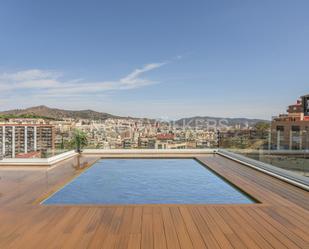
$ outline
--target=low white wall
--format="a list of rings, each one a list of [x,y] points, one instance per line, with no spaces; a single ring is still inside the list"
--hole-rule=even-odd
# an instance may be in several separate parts
[[[82,155],[95,155],[105,157],[152,157],[169,156],[167,155],[180,157],[193,156],[203,154],[209,154],[216,153],[217,149],[166,149],[162,150],[156,149],[120,149],[110,149],[106,150],[102,149],[86,149],[82,151]],[[48,158],[6,158],[0,161],[0,166],[51,166],[54,164],[72,157],[79,154],[74,151],[70,151]]]
[[[140,157],[147,156],[172,155],[180,155],[184,156],[186,155],[209,154],[215,153],[218,151],[215,149],[106,149],[108,150],[100,149],[86,149],[81,153],[84,155],[91,155],[106,156],[104,157],[111,156],[119,157],[132,156]]]
[[[79,154],[74,151],[69,151],[64,153],[48,158],[6,158],[0,161],[0,166],[50,166],[54,164],[72,157],[78,155],[76,154]]]

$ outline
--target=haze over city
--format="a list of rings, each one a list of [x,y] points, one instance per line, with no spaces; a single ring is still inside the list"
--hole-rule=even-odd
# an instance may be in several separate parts
[[[148,2],[142,1],[57,1],[2,1],[0,12],[0,26],[2,33],[0,40],[0,111],[11,109],[42,105],[65,109],[91,109],[124,116],[167,118],[171,119],[198,115],[203,116],[242,117],[270,119],[271,116],[285,111],[285,107],[308,90],[309,40],[308,23],[308,1],[163,1]]]

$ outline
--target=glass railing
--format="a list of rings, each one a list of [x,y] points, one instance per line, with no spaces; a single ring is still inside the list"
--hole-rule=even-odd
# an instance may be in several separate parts
[[[50,150],[45,151],[42,153],[41,154],[39,158],[48,158],[56,156],[67,152],[71,150],[69,148],[67,149],[57,149],[53,150],[49,149]]]
[[[259,150],[237,149],[229,149],[227,150],[247,157],[261,162],[269,164],[273,166],[293,172],[304,176],[309,177],[309,151],[284,150]]]
[[[297,173],[297,174],[309,177],[309,150],[306,138],[299,136],[299,132],[297,139],[294,133],[290,133],[292,137],[283,137],[280,132],[272,131],[272,133],[265,134],[260,138],[255,138],[248,136],[242,136],[240,135],[232,137],[221,137],[221,144],[220,148],[227,150],[270,165],[293,172]]]

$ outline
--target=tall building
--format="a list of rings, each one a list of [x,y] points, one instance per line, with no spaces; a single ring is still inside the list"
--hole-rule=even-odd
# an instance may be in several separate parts
[[[287,110],[287,114],[282,114],[274,118],[272,122],[272,143],[273,149],[287,149],[294,150],[309,149],[309,94],[304,96],[303,96],[294,104],[289,106]]]
[[[54,127],[50,125],[32,124],[0,124],[0,157],[9,158],[22,157],[26,157],[36,155],[32,152],[44,153],[43,154],[49,151],[54,151],[55,147],[55,134]]]

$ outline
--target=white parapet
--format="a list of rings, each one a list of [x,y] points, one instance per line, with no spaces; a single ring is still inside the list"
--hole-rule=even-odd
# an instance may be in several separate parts
[[[167,156],[188,157],[196,155],[207,154],[212,154],[217,152],[217,149],[105,149],[107,150],[101,149],[86,149],[81,153],[84,155],[96,155],[104,157],[154,157]]]
[[[64,153],[48,158],[4,158],[4,159],[0,161],[0,167],[3,166],[51,166],[57,163],[70,158],[78,155],[79,154],[74,151],[69,151]]]
[[[87,149],[82,152],[82,155],[95,155],[99,157],[146,157],[158,157],[162,156],[164,157],[168,156],[173,157],[192,157],[205,154],[212,154],[218,151],[215,149],[167,149],[163,150],[157,149],[132,149],[128,150],[122,149],[106,149],[108,150],[100,149]],[[51,166],[57,163],[72,157],[73,157],[79,154],[74,151],[70,151],[48,158],[5,158],[0,161],[0,166]]]

